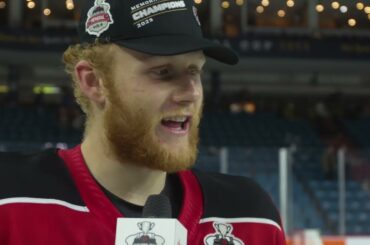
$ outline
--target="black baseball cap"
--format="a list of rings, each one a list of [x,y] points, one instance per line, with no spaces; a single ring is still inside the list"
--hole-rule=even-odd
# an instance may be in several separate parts
[[[158,55],[163,56],[180,54],[199,50],[203,50],[204,54],[221,62],[229,64],[236,64],[239,59],[236,53],[232,50],[220,44],[204,38],[202,33],[201,26],[193,0],[84,0],[85,4],[82,8],[81,19],[78,30],[80,38],[82,43],[93,43],[97,41],[115,43],[124,47],[152,55]]]

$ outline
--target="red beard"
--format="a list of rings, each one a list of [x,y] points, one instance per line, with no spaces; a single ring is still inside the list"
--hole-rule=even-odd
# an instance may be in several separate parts
[[[188,137],[188,143],[178,149],[171,150],[160,144],[158,138],[155,133],[155,129],[162,119],[161,115],[155,118],[151,117],[149,113],[141,108],[130,107],[119,97],[115,91],[109,91],[109,100],[108,107],[104,116],[104,129],[111,155],[113,153],[117,160],[123,163],[133,163],[140,166],[152,169],[161,170],[167,172],[175,172],[190,168],[195,162],[198,151],[197,147],[199,140],[199,130],[198,128],[200,120],[202,108],[199,108],[197,112],[193,115]],[[176,115],[176,111],[171,113]]]

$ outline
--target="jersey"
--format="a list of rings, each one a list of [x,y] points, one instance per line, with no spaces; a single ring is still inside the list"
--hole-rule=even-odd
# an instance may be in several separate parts
[[[117,218],[124,217],[111,202],[91,174],[82,156],[80,145],[71,149],[65,150],[52,149],[33,154],[6,153],[0,154],[0,245],[65,245],[111,245],[115,244]],[[280,220],[279,215],[270,198],[255,182],[248,178],[227,175],[216,173],[208,173],[197,170],[187,170],[177,173],[183,190],[182,205],[178,219],[188,231],[188,244],[195,245],[203,244],[208,245],[227,244],[234,245],[281,245],[285,244],[284,232]]]

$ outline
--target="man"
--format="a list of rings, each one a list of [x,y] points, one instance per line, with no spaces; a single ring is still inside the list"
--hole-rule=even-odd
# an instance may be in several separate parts
[[[251,180],[240,177],[204,173],[190,169],[196,160],[198,139],[198,127],[201,115],[203,98],[201,72],[207,56],[228,64],[235,64],[238,58],[231,50],[202,38],[199,21],[192,0],[173,1],[169,0],[88,0],[86,9],[82,11],[82,19],[80,27],[81,44],[71,46],[64,54],[66,69],[72,78],[76,98],[87,118],[84,136],[81,144],[69,150],[50,150],[33,155],[6,154],[0,157],[0,245],[45,244],[107,245],[115,243],[117,217],[141,217],[143,206],[150,195],[161,193],[167,195],[171,202],[173,217],[178,219],[188,231],[188,244],[226,244],[281,245],[285,243],[283,229],[277,212],[267,194]]]

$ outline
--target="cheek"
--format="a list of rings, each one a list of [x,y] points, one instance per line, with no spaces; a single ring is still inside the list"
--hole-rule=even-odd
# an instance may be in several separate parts
[[[204,94],[203,87],[201,84],[200,91],[200,96],[198,97],[200,97],[199,101],[202,103],[203,102]]]
[[[202,101],[203,99],[203,85],[200,79],[197,83],[197,87],[196,88],[198,92],[199,96],[199,100]]]
[[[202,107],[203,103],[204,96],[203,89],[202,85],[201,84],[199,91],[199,99],[198,97],[197,103],[198,107]]]
[[[145,114],[146,119],[148,122],[152,122],[154,123],[160,121],[162,118],[165,106],[166,104],[162,96],[156,96],[153,94],[147,94],[142,97],[137,99],[135,104],[134,103],[133,108],[137,108],[137,111],[139,111],[139,113]]]
[[[170,104],[171,99],[170,92],[166,92],[166,90],[161,90],[163,91],[159,91],[148,94],[147,97],[149,97],[148,102],[149,102],[148,107],[153,109],[153,112],[157,113],[160,117],[161,116],[167,112],[173,110],[171,103]]]

